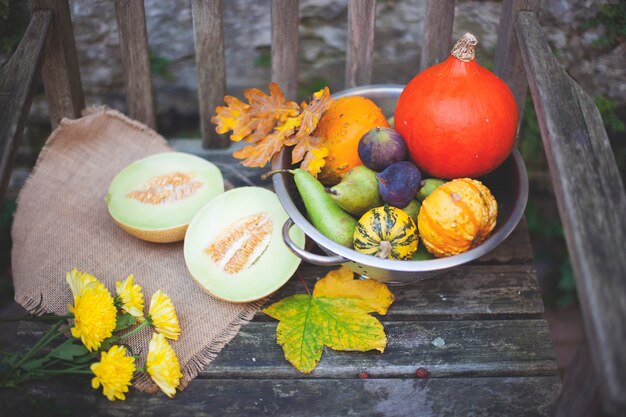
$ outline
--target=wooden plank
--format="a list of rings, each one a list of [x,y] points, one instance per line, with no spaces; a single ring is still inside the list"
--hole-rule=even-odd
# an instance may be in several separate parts
[[[297,100],[297,87],[299,39],[298,31],[299,25],[299,0],[271,0],[271,79],[280,85],[287,99]]]
[[[34,0],[32,4],[33,10],[52,10],[54,18],[50,35],[46,47],[41,73],[43,83],[48,103],[50,121],[53,129],[57,127],[62,117],[73,118],[80,117],[82,109],[85,107],[74,37],[68,0]]]
[[[428,0],[427,3],[420,62],[420,71],[425,69],[446,59],[450,54],[452,47],[452,33],[454,17],[455,0]]]
[[[371,79],[373,60],[376,4],[376,0],[348,0],[348,29],[346,59],[345,82],[345,87],[348,88],[371,83]]]
[[[144,4],[144,0],[116,0],[115,5],[124,75],[128,113],[130,117],[143,123],[152,128],[156,127],[154,101],[150,68],[148,43]]]
[[[438,277],[410,285],[390,287],[396,298],[387,316],[387,320],[448,320],[457,318],[472,319],[540,318],[544,310],[534,270],[531,265],[470,265],[456,268]],[[269,302],[275,302],[286,296],[306,292],[299,279],[295,276],[282,288],[273,295]],[[311,289],[316,279],[326,274],[331,268],[308,265],[302,265],[299,272]],[[270,320],[263,314],[259,319]]]
[[[133,391],[127,393],[125,401],[110,402],[98,391],[91,389],[88,378],[69,377],[48,382],[31,383],[27,393],[11,390],[0,391],[0,398],[10,415],[36,415],[37,407],[45,407],[48,413],[73,416],[97,416],[166,415],[172,417],[185,417],[191,415],[226,416],[267,416],[278,417],[359,416],[364,417],[499,416],[533,417],[551,415],[551,404],[559,388],[558,377],[478,378],[378,379],[358,379],[344,380],[310,379],[289,380],[275,379],[231,379],[195,380],[172,400],[160,393],[152,395]]]
[[[557,371],[547,325],[544,320],[425,321],[409,322],[387,321],[385,317],[383,322],[388,339],[388,344],[385,352],[340,352],[326,348],[318,365],[308,376],[314,378],[353,378],[360,372],[364,371],[374,378],[412,378],[419,367],[426,368],[432,377],[538,376],[556,375]],[[275,335],[277,322],[249,322],[220,354],[215,361],[201,372],[201,378],[300,378],[298,371],[284,359],[283,349],[276,344]]]
[[[557,370],[546,320],[470,320],[448,321],[390,321],[385,317],[381,317],[388,339],[388,344],[385,352],[340,352],[326,348],[318,365],[307,377],[349,379],[364,371],[374,378],[412,378],[419,367],[427,369],[430,376],[438,378],[449,377],[535,376],[556,375]],[[277,345],[275,336],[277,321],[263,322],[255,320],[243,326],[237,336],[222,350],[213,363],[201,371],[200,378],[298,378],[303,377],[284,358],[282,348]],[[21,346],[31,346],[47,328],[40,323],[22,322],[19,328],[18,339]]]
[[[0,202],[3,199],[11,174],[15,157],[31,106],[33,95],[39,79],[38,75],[42,65],[43,53],[53,15],[51,11],[34,11],[28,27],[17,49],[10,59],[0,70]]]
[[[517,20],[517,34],[536,110],[568,248],[574,269],[587,337],[599,383],[605,409],[610,413],[626,409],[626,328],[626,259],[622,243],[626,240],[626,193],[599,113],[592,101],[561,68],[554,57],[542,32],[537,17],[531,12],[519,12]]]
[[[215,108],[223,103],[226,89],[226,77],[224,48],[222,0],[192,0],[192,6],[198,89],[199,114],[204,148],[223,148],[228,146],[229,142],[228,137],[215,133],[215,128],[210,119],[215,113]]]
[[[520,50],[515,32],[515,17],[519,11],[531,11],[536,12],[539,8],[540,0],[505,0],[502,2],[498,33],[498,40],[494,65],[494,72],[505,81],[512,91],[516,100],[520,116],[520,123],[526,98],[528,85]]]

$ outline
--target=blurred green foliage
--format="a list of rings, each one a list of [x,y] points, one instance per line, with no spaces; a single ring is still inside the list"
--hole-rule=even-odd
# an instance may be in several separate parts
[[[160,56],[150,51],[149,54],[150,71],[153,76],[159,76],[165,80],[169,81],[173,79],[173,74],[171,68],[172,61],[165,57]]]
[[[322,89],[330,84],[329,80],[322,78],[316,78],[304,83],[299,83],[297,89],[297,95],[299,100],[305,100],[311,96],[314,93]]]
[[[604,34],[594,41],[592,45],[596,48],[609,48],[615,46],[622,39],[626,36],[626,2],[622,0],[614,4],[602,4],[598,6],[598,13],[592,18],[586,21],[581,27],[583,30],[595,28],[602,26],[604,29]]]
[[[0,55],[10,56],[17,47],[28,24],[29,19],[28,12],[19,7],[10,7],[16,5],[8,0],[0,0]]]
[[[258,47],[258,54],[254,61],[254,66],[261,68],[271,68],[271,51],[269,47]]]

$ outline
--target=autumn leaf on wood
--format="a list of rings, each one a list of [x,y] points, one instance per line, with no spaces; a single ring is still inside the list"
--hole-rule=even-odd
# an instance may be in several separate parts
[[[308,373],[314,369],[321,358],[324,345],[335,350],[359,351],[376,350],[383,352],[386,346],[387,340],[382,324],[369,313],[374,312],[384,315],[394,298],[385,284],[371,280],[355,280],[353,272],[343,266],[337,270],[330,272],[316,283],[312,295],[299,294],[288,297],[264,309],[265,313],[279,321],[276,332],[277,342],[282,346],[286,359],[301,372]]]

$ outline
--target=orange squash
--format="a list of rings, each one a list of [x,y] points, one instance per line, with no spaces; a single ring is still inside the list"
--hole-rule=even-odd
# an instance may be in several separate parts
[[[474,58],[474,47],[478,41],[470,34],[465,34],[457,43],[446,60],[421,72],[408,83],[399,97],[394,117],[395,127],[405,140],[411,157],[419,168],[434,177],[445,178],[477,177],[492,171],[506,159],[514,146],[518,121],[518,109],[513,95],[507,85],[493,73],[479,65]]]
[[[484,241],[496,225],[497,211],[497,203],[490,190],[479,181],[467,178],[463,178],[450,181],[436,188],[423,202],[418,217],[418,230],[423,243],[427,250],[437,257],[444,257],[464,252],[478,245]]]
[[[378,106],[367,98],[359,96],[350,96],[336,99],[323,114],[313,135],[325,139],[329,152],[325,164],[318,175],[318,179],[327,186],[337,184],[350,169],[362,164],[358,154],[358,144],[361,137],[373,127],[389,127],[387,120]]]

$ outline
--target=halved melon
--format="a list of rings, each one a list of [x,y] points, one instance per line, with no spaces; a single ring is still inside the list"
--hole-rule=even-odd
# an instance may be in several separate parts
[[[209,202],[193,219],[186,233],[184,245],[184,258],[190,274],[203,289],[218,298],[233,302],[246,302],[263,298],[280,288],[293,275],[301,260],[289,250],[283,241],[281,229],[288,217],[274,192],[258,187],[241,187],[226,192]],[[290,232],[290,237],[298,246],[303,247],[305,238],[302,231],[294,226]]]
[[[131,163],[119,172],[111,182],[106,200],[110,215],[120,227],[132,235],[147,241],[165,243],[183,240],[187,228],[193,217],[205,204],[224,191],[223,179],[220,171],[215,165],[204,159],[190,154],[175,152],[167,152],[150,156]]]

